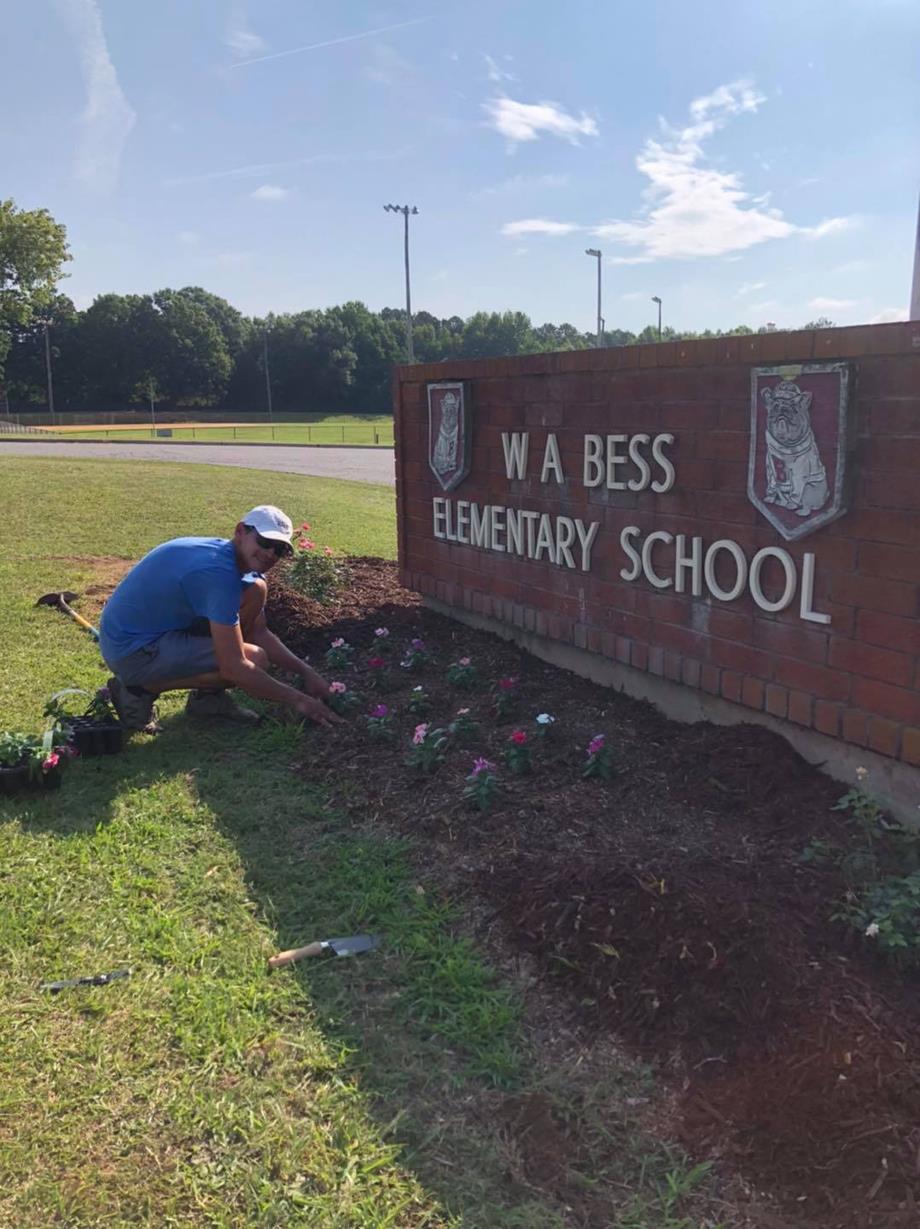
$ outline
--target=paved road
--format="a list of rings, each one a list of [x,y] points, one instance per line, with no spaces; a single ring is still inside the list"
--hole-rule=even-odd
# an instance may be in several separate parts
[[[241,444],[168,444],[24,442],[25,443],[0,442],[0,457],[53,456],[190,462],[260,469],[391,485],[395,485],[393,449],[316,447],[252,446]]]

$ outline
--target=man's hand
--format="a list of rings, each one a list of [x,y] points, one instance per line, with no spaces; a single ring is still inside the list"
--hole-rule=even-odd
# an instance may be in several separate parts
[[[307,695],[323,699],[329,695],[329,683],[304,661],[301,665],[301,676],[303,680],[304,688]]]
[[[335,724],[343,723],[343,718],[328,708],[320,701],[310,696],[304,695],[297,698],[292,707],[296,713],[322,726],[331,727]]]

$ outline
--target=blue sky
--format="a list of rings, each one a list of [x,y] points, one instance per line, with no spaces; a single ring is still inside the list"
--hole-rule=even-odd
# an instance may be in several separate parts
[[[200,283],[251,315],[362,300],[373,309],[403,305],[402,219],[381,209],[386,202],[419,206],[412,224],[413,307],[444,315],[522,308],[534,318],[594,329],[596,264],[583,250],[602,249],[606,325],[638,329],[654,320],[653,293],[663,298],[664,321],[680,328],[797,325],[822,314],[842,324],[906,316],[920,181],[920,4],[915,0],[699,0],[552,4],[542,0],[409,0],[385,4],[304,0],[8,0],[3,10],[7,53],[0,82],[2,193],[26,208],[44,206],[67,225],[74,258],[64,288],[82,308],[103,291],[135,292]]]

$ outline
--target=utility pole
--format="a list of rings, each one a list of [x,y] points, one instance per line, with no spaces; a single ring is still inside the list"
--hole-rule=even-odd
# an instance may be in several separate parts
[[[47,319],[43,320],[47,389],[47,399],[49,411],[51,419],[51,425],[54,426],[54,406],[53,383],[49,334],[49,327],[52,322]]]
[[[406,295],[406,315],[407,353],[408,363],[413,364],[415,360],[413,344],[410,281],[409,242],[409,216],[418,214],[419,210],[415,206],[386,204],[383,208],[387,212],[403,213],[404,218],[404,248]]]
[[[662,299],[658,296],[652,296],[652,301],[658,304],[658,341],[661,342],[662,338]]]
[[[602,274],[601,270],[602,260],[602,252],[598,249],[586,249],[584,253],[597,259],[597,347],[601,348],[603,344],[602,292]]]
[[[920,321],[920,201],[918,201],[918,216],[911,300],[908,320]]]
[[[263,335],[263,362],[265,374],[267,403],[268,412],[270,423],[273,427],[273,417],[271,385],[269,361],[268,338],[268,328],[266,328]]]

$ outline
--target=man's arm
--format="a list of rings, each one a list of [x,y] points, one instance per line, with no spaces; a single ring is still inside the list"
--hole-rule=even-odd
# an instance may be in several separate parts
[[[308,694],[322,698],[329,694],[329,686],[325,679],[309,666],[306,662],[291,651],[268,627],[263,612],[257,620],[251,634],[252,642],[263,648],[266,652],[271,663],[303,679],[305,688]]]
[[[319,701],[273,678],[246,656],[241,632],[238,624],[232,626],[211,621],[210,626],[220,676],[229,683],[240,688],[253,697],[287,704],[302,715],[322,725],[330,725],[342,720]]]

